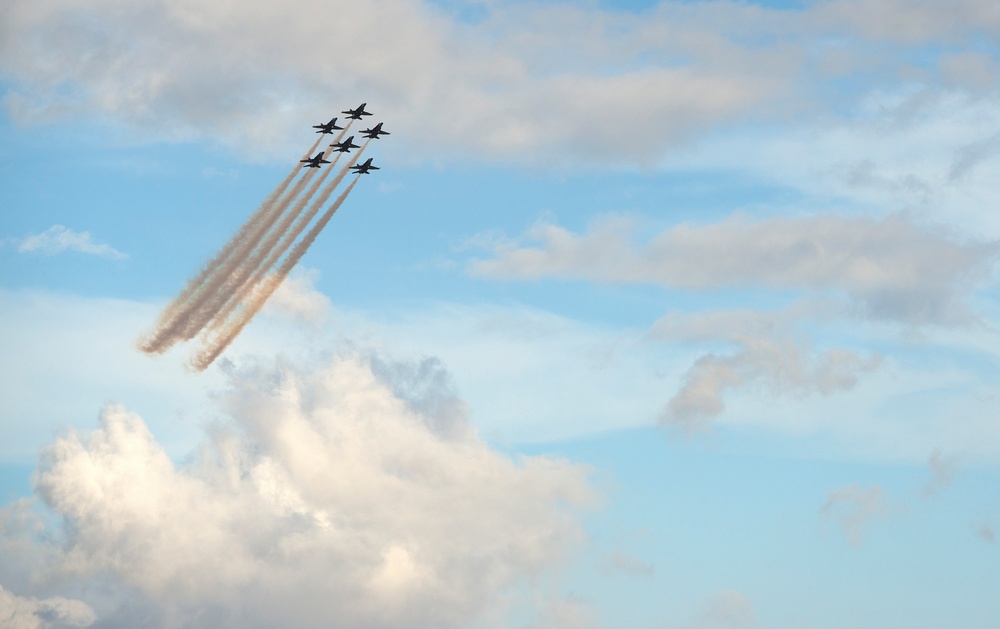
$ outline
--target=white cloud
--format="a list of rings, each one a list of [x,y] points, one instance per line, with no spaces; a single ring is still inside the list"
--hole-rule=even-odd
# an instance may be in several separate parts
[[[985,3],[924,2],[917,11],[908,2],[824,2],[799,10],[777,10],[735,2],[699,3],[666,2],[639,14],[566,4],[485,3],[477,6],[482,19],[464,21],[437,4],[412,0],[386,0],[337,6],[312,0],[290,9],[277,0],[231,3],[97,1],[82,8],[67,0],[42,5],[22,0],[3,4],[0,65],[13,86],[5,98],[8,109],[19,120],[46,120],[79,113],[107,116],[154,137],[207,136],[259,152],[272,152],[306,116],[316,120],[366,98],[400,130],[396,140],[440,155],[469,153],[521,162],[545,160],[649,164],[699,134],[740,120],[783,119],[801,110],[839,106],[839,100],[819,98],[834,66],[840,75],[856,73],[864,87],[875,77],[893,80],[917,63],[907,53],[914,44],[950,42],[957,53],[972,49],[976,35],[997,30]],[[981,90],[974,62],[957,57],[949,62],[948,81]],[[137,40],[135,31],[152,34]]]
[[[830,28],[844,27],[865,38],[883,41],[905,43],[919,43],[939,41],[958,43],[980,34],[1000,31],[1000,15],[995,4],[985,0],[958,0],[954,2],[943,0],[927,0],[917,3],[900,0],[840,0],[831,2],[817,3],[814,9],[816,21]]]
[[[171,461],[140,417],[112,404],[102,412],[98,429],[82,437],[70,433],[45,448],[35,482],[36,491],[66,524],[54,562],[63,578],[83,581],[109,574],[111,595],[124,605],[133,587],[143,594],[146,618],[171,618],[152,626],[328,627],[331,616],[352,627],[466,627],[503,611],[504,592],[522,578],[555,568],[583,535],[572,512],[594,501],[584,469],[564,461],[538,457],[508,458],[492,450],[469,430],[446,429],[394,394],[361,357],[350,354],[311,374],[261,362],[230,373],[231,388],[218,399],[232,421],[215,425],[208,442],[182,466]],[[124,626],[131,608],[126,605],[102,614],[110,626]],[[408,390],[429,390],[441,385],[432,372],[428,383],[413,382]],[[394,370],[394,378],[427,378],[427,374]]]
[[[210,418],[208,391],[221,385],[220,373],[193,374],[183,366],[184,356],[176,355],[151,359],[135,349],[136,339],[155,321],[162,304],[33,291],[0,291],[0,328],[5,339],[6,360],[0,362],[0,391],[5,402],[0,417],[4,439],[0,440],[0,460],[32,462],[39,448],[59,430],[69,426],[81,428],[90,424],[97,409],[108,399],[125,400],[148,415],[152,429],[173,457],[188,451],[199,438],[199,425]]]
[[[913,80],[900,85],[879,84],[845,107],[842,116],[803,119],[789,123],[744,128],[706,138],[700,144],[662,161],[662,168],[682,172],[739,172],[762,183],[786,191],[790,201],[777,201],[756,211],[800,214],[803,207],[873,216],[902,211],[926,225],[941,224],[959,227],[966,233],[994,239],[1000,237],[1000,219],[993,208],[1000,204],[1000,188],[996,184],[1000,167],[995,139],[1000,121],[1000,101],[995,91],[977,94],[956,86],[939,91],[925,81]]]
[[[538,242],[537,246],[498,244],[493,259],[473,261],[468,269],[473,275],[501,278],[532,279],[550,277],[616,283],[645,283],[689,291],[738,287],[807,291],[840,291],[852,297],[861,313],[873,319],[896,321],[911,325],[968,323],[973,317],[965,302],[971,292],[990,276],[1000,251],[1000,243],[963,239],[938,230],[926,229],[898,215],[880,219],[827,216],[752,219],[737,215],[721,222],[702,226],[681,225],[670,228],[643,245],[633,242],[630,223],[624,219],[606,220],[593,226],[586,234],[576,234],[556,225],[539,223],[530,230],[524,240]]]
[[[888,497],[883,487],[876,485],[866,488],[856,485],[847,485],[831,491],[820,511],[823,518],[833,518],[854,545],[860,545],[864,538],[867,528],[872,520],[886,517],[894,513],[905,509],[905,505],[895,504]]]
[[[0,629],[66,629],[70,627],[89,627],[97,619],[92,609],[81,601],[57,597],[42,599],[18,596],[7,590],[0,583]]]
[[[113,259],[123,259],[129,256],[117,250],[110,245],[93,241],[88,231],[77,232],[62,225],[54,225],[42,233],[29,236],[20,241],[18,251],[24,253],[39,253],[51,256],[67,251],[73,251]]]
[[[851,350],[833,349],[811,356],[804,348],[790,340],[778,341],[768,338],[736,336],[733,340],[738,346],[737,352],[727,355],[706,354],[697,359],[685,376],[682,386],[670,400],[660,419],[661,423],[677,426],[689,433],[704,427],[707,420],[722,413],[724,409],[723,394],[729,389],[756,384],[773,393],[789,393],[805,395],[816,392],[825,395],[852,388],[855,384],[859,374],[874,370],[882,360],[877,354],[866,358]]]
[[[16,119],[48,119],[69,113],[102,113],[150,133],[178,137],[207,134],[244,147],[272,148],[306,115],[330,116],[364,93],[376,111],[385,111],[399,137],[452,150],[523,160],[526,151],[591,159],[596,148],[606,156],[650,159],[669,145],[719,121],[737,118],[780,96],[789,62],[777,54],[729,41],[708,48],[708,62],[677,64],[677,57],[705,47],[698,39],[675,37],[683,32],[664,15],[653,29],[642,18],[560,5],[532,10],[488,6],[488,18],[477,24],[460,23],[431,3],[403,0],[333,6],[318,1],[299,5],[294,12],[278,1],[259,0],[249,5],[139,2],[127,5],[105,0],[82,9],[70,3],[41,6],[27,2],[6,3],[0,65],[16,83],[5,102]],[[581,38],[568,56],[553,41],[573,45],[569,22],[601,35]],[[614,110],[623,129],[593,122]],[[602,58],[611,71],[595,72],[585,58]],[[712,54],[733,61],[733,67],[711,62]],[[155,35],[137,40],[132,33],[155,31]]]
[[[817,451],[830,458],[848,454],[873,460],[924,463],[934,448],[960,453],[969,464],[993,463],[1000,452],[1000,435],[991,403],[998,375],[992,367],[1000,341],[977,330],[953,329],[920,343],[850,322],[833,322],[816,338],[806,341],[812,307],[774,313],[736,310],[706,317],[694,312],[661,319],[654,339],[642,331],[598,325],[527,307],[441,304],[400,311],[334,309],[327,325],[307,328],[281,317],[260,317],[223,356],[238,365],[264,355],[318,368],[346,345],[380,357],[379,376],[412,408],[439,419],[441,430],[463,430],[453,419],[471,411],[477,429],[491,441],[510,445],[562,440],[655,423],[664,403],[682,387],[685,374],[704,355],[732,356],[741,350],[733,335],[767,339],[779,347],[791,343],[809,373],[824,360],[824,352],[838,348],[856,352],[867,362],[873,349],[884,356],[882,365],[830,399],[814,388],[790,390],[777,402],[766,378],[722,391],[726,412],[712,420],[717,426],[804,438],[822,435]],[[8,341],[9,359],[0,364],[1,427],[0,459],[28,462],[60,427],[87,428],[96,409],[107,399],[122,400],[141,413],[171,458],[181,457],[199,442],[200,426],[217,418],[209,395],[224,384],[220,368],[195,375],[184,369],[184,350],[150,359],[133,349],[136,338],[155,318],[163,305],[38,292],[0,292],[0,331]],[[405,366],[385,359],[389,356],[405,359]],[[418,374],[426,384],[415,386]]]
[[[332,305],[329,299],[315,288],[315,282],[319,276],[319,272],[311,269],[298,269],[292,275],[285,279],[275,292],[271,295],[266,304],[265,309],[266,313],[287,317],[299,321],[315,325],[322,323],[330,314]]]

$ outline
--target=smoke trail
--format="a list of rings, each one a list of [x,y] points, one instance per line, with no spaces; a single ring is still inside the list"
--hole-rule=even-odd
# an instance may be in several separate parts
[[[370,141],[370,138],[360,148],[351,161],[340,170],[336,176],[321,192],[305,212],[298,216],[290,230],[285,231],[287,224],[275,232],[276,236],[284,231],[284,236],[276,247],[271,243],[267,257],[256,265],[252,276],[246,280],[237,292],[229,296],[228,301],[219,308],[215,317],[209,324],[212,330],[222,327],[230,315],[247,297],[262,279],[265,273],[286,253],[316,215],[346,175],[351,167],[357,163]],[[327,173],[332,172],[333,163]],[[297,211],[301,211],[301,207],[296,207]]]
[[[245,260],[271,230],[292,201],[300,195],[303,189],[316,173],[313,168],[308,170],[288,193],[271,205],[259,218],[234,250],[230,258],[220,265],[213,274],[188,301],[187,307],[175,316],[171,323],[163,328],[159,345],[153,350],[161,353],[180,340],[191,340],[217,311],[215,303],[224,298],[242,283],[247,273],[240,272]],[[353,123],[352,119],[333,141],[338,143]],[[313,146],[313,151],[325,135],[321,135]],[[310,196],[315,192],[314,188],[308,192]],[[297,167],[295,173],[302,168]]]
[[[206,303],[227,284],[246,256],[258,243],[292,200],[300,194],[304,186],[316,173],[311,169],[299,179],[288,193],[276,203],[271,204],[262,215],[249,222],[249,229],[239,234],[241,237],[227,259],[216,265],[206,281],[202,283],[170,322],[158,331],[156,337],[158,343],[150,343],[148,353],[162,353],[176,342],[192,338],[198,332],[197,328],[192,329],[192,321],[202,313]]]
[[[343,191],[292,251],[276,271],[264,281],[240,314],[213,342],[209,341],[203,349],[191,359],[190,364],[196,371],[203,371],[216,359],[260,310],[268,299],[280,285],[303,256],[342,204],[361,176],[359,173],[344,191]]]
[[[233,283],[237,290],[228,294],[220,294],[212,309],[215,314],[201,326],[209,325],[211,330],[223,326],[227,318],[253,289],[263,276],[287,250],[312,219],[363,152],[369,141],[365,142],[360,151],[352,156],[353,160],[342,168],[332,182],[323,189],[304,215],[301,215],[302,209],[326,178],[334,169],[343,153],[338,153],[328,169],[323,171],[321,177],[288,214],[282,220],[264,243],[256,250],[253,255],[242,268],[243,273]],[[335,141],[339,141],[350,126],[349,124]],[[295,222],[289,233],[288,228],[294,218]],[[278,247],[274,247],[282,235],[281,243]]]
[[[287,189],[293,179],[299,174],[300,168],[296,166],[265,200],[216,256],[204,265],[201,271],[191,279],[179,295],[164,310],[151,334],[139,339],[138,346],[141,351],[148,353],[161,353],[173,343],[169,332],[174,326],[175,320],[190,308],[189,301],[210,279],[217,274],[220,266],[229,261],[238,247],[267,215],[272,205]],[[323,139],[322,134],[310,148],[303,159],[308,158]]]
[[[303,208],[316,193],[326,174],[325,170],[309,187],[303,194],[289,196],[275,212],[269,225],[262,230],[255,242],[248,242],[240,256],[234,263],[233,268],[205,296],[198,308],[186,319],[184,327],[179,332],[179,337],[184,340],[189,340],[198,334],[240,290],[255,273],[274,246],[301,212]],[[288,208],[293,199],[295,203],[290,210]],[[312,172],[310,178],[317,173]]]

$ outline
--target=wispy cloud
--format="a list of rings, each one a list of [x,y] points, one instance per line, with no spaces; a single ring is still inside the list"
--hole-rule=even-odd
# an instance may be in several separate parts
[[[704,606],[698,618],[694,623],[687,625],[684,629],[751,629],[758,626],[752,600],[745,594],[737,590],[724,590],[714,595]]]
[[[727,390],[754,384],[774,393],[820,394],[825,395],[852,388],[861,373],[872,371],[881,363],[881,357],[877,354],[867,357],[850,350],[834,349],[812,354],[805,346],[790,339],[780,340],[763,337],[736,337],[737,350],[729,355],[707,354],[697,359],[685,376],[681,387],[670,400],[660,417],[661,423],[678,427],[690,434],[704,427],[709,419],[722,413],[725,407],[723,397]]]
[[[58,224],[39,234],[30,235],[19,241],[18,251],[22,253],[33,253],[51,256],[70,251],[112,259],[126,259],[128,255],[119,251],[108,244],[96,242],[87,231],[79,232]]]
[[[929,458],[927,464],[932,476],[932,477],[924,486],[921,491],[922,498],[929,498],[934,496],[947,487],[953,482],[956,467],[957,457],[953,456],[945,456],[942,450],[936,449]]]
[[[826,501],[819,511],[824,518],[833,519],[839,525],[852,544],[861,545],[871,521],[880,518],[884,518],[897,511],[904,510],[906,506],[893,503],[889,498],[884,488],[879,485],[864,487],[857,485],[848,485],[832,490],[829,494]]]
[[[473,261],[468,269],[471,275],[512,279],[559,278],[615,283],[647,283],[673,289],[692,290],[750,287],[765,289],[812,291],[841,291],[852,298],[860,312],[870,318],[913,324],[955,324],[969,321],[972,316],[964,302],[973,289],[988,276],[1000,253],[1000,243],[965,239],[923,227],[897,215],[880,219],[820,215],[811,217],[755,219],[739,216],[706,226],[682,225],[672,227],[642,245],[632,239],[630,222],[623,219],[606,220],[594,225],[587,233],[577,234],[557,225],[539,223],[526,234],[520,245],[503,244],[495,249],[493,258]]]
[[[652,577],[655,573],[655,565],[645,561],[638,557],[632,554],[620,551],[614,551],[607,556],[600,562],[599,569],[605,575],[617,574],[639,577]]]
[[[315,282],[319,276],[319,272],[311,269],[304,269],[286,279],[270,298],[264,311],[314,325],[323,322],[330,314],[332,307],[329,299],[315,288]]]

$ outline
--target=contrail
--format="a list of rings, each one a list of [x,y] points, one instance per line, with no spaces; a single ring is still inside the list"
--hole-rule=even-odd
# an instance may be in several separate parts
[[[170,338],[170,331],[174,326],[175,320],[187,310],[188,302],[218,271],[233,255],[238,247],[257,226],[260,221],[265,217],[273,204],[282,195],[299,172],[300,168],[295,167],[269,196],[263,201],[259,207],[215,257],[205,264],[200,272],[190,280],[184,289],[165,309],[158,321],[154,332],[139,340],[138,346],[141,351],[148,353],[161,353],[175,341]],[[310,157],[323,139],[322,134],[307,152],[305,157]]]
[[[275,272],[260,284],[260,288],[245,307],[238,317],[212,342],[208,342],[206,346],[191,359],[190,365],[197,371],[203,371],[220,355],[257,313],[307,251],[352,190],[360,177],[360,173],[354,179],[293,249],[289,255]]]
[[[210,329],[217,329],[223,326],[230,315],[251,293],[263,278],[265,273],[290,249],[293,243],[302,233],[319,211],[349,171],[358,161],[370,141],[369,138],[352,158],[352,160],[342,168],[331,182],[327,184],[305,212],[296,217],[294,225],[286,231],[287,223],[280,229],[284,234],[280,242],[276,247],[272,241],[266,259],[257,263],[252,275],[245,280],[237,292],[228,297],[228,301],[219,308],[215,317],[209,324]],[[332,172],[333,163],[327,173]],[[296,210],[301,211],[300,205]]]

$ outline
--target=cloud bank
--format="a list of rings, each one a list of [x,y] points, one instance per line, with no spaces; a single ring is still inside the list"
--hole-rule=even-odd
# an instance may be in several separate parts
[[[583,467],[543,457],[508,458],[492,450],[470,430],[456,430],[463,406],[428,402],[453,397],[435,370],[394,369],[395,387],[430,372],[430,380],[408,384],[408,400],[400,397],[357,355],[340,358],[312,374],[260,363],[231,373],[231,387],[219,400],[232,422],[218,422],[205,445],[180,466],[169,458],[139,416],[114,403],[101,412],[99,428],[88,435],[67,434],[46,448],[40,459],[34,490],[66,526],[35,541],[52,557],[48,576],[82,588],[80,598],[94,606],[102,626],[269,627],[277,626],[387,628],[501,626],[512,602],[532,608],[534,601],[518,603],[508,590],[522,578],[539,578],[558,566],[582,535],[573,512],[594,502]],[[447,421],[427,415],[446,408]],[[101,595],[92,583],[106,581]]]
[[[993,61],[973,49],[979,37],[1000,31],[993,6],[981,0],[913,3],[848,0],[814,3],[802,9],[782,10],[735,2],[692,3],[666,2],[637,13],[565,4],[483,3],[455,8],[414,0],[382,0],[334,5],[312,0],[290,7],[276,0],[218,3],[98,0],[83,7],[69,0],[44,3],[16,0],[0,7],[0,70],[11,85],[3,101],[13,117],[27,122],[80,114],[105,117],[152,137],[209,137],[259,152],[273,152],[304,117],[318,119],[356,99],[377,102],[405,138],[435,151],[519,161],[545,159],[648,164],[700,134],[744,120],[788,119],[798,112],[829,108],[828,85],[849,74],[861,94],[880,78],[895,80],[919,66],[924,81],[987,94],[997,86],[990,77]],[[919,47],[944,43],[955,51],[920,67]]]

